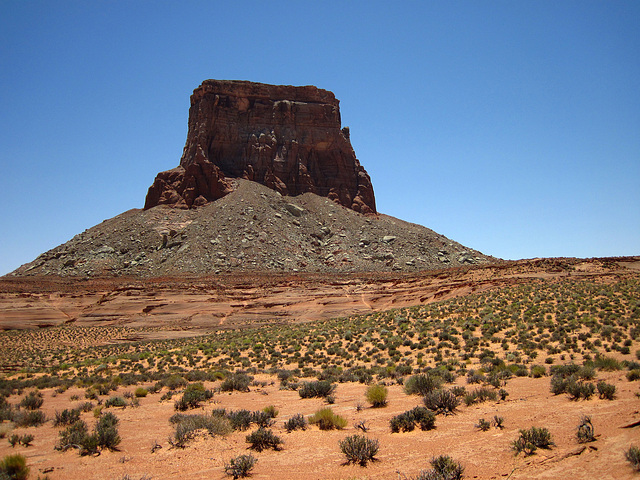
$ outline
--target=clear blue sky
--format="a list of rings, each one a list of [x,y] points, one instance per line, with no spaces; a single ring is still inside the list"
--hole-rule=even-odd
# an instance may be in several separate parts
[[[315,2],[179,1],[34,1],[4,0],[0,4],[0,274],[4,274],[97,223],[132,208],[140,208],[156,173],[178,165],[186,137],[190,93],[205,79],[242,79],[276,84],[313,85],[333,91],[341,103],[343,125],[349,125],[356,154],[372,177],[379,211],[423,225],[482,252],[506,259],[557,256],[593,257],[640,254],[640,1],[332,1]]]

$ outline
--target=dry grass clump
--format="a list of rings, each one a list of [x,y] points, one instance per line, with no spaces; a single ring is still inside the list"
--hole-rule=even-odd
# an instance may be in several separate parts
[[[341,430],[345,428],[348,423],[346,419],[334,413],[331,407],[325,407],[315,412],[313,416],[310,417],[309,422],[311,424],[316,425],[322,430],[329,430],[336,429]]]

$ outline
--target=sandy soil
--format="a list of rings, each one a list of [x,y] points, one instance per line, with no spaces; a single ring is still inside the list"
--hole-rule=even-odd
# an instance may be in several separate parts
[[[456,415],[437,417],[436,430],[390,434],[389,418],[420,404],[419,397],[407,396],[397,384],[389,387],[389,403],[387,407],[375,409],[368,407],[364,397],[366,386],[352,383],[339,384],[333,410],[348,419],[349,425],[343,431],[321,431],[313,425],[306,431],[286,432],[282,424],[297,412],[308,416],[324,405],[320,399],[301,399],[296,391],[279,391],[276,378],[258,377],[274,384],[253,388],[247,393],[219,393],[200,412],[217,408],[257,410],[273,404],[280,412],[273,430],[285,441],[282,451],[270,450],[254,454],[258,459],[252,479],[391,479],[415,476],[435,455],[447,454],[464,464],[466,478],[492,479],[497,478],[522,479],[546,478],[607,479],[636,478],[623,453],[629,445],[640,440],[639,427],[623,428],[640,419],[637,385],[626,380],[620,371],[598,376],[619,387],[617,399],[613,401],[594,399],[578,402],[570,401],[566,395],[554,396],[549,393],[549,378],[512,378],[506,387],[510,394],[505,402],[489,402],[467,407],[462,405]],[[145,475],[158,479],[194,479],[225,478],[223,465],[231,458],[248,452],[245,437],[248,432],[236,432],[226,437],[201,436],[182,449],[171,447],[167,439],[173,431],[168,419],[174,412],[173,401],[159,402],[159,393],[142,399],[140,408],[110,409],[120,418],[122,443],[118,452],[105,452],[96,457],[80,457],[74,450],[62,453],[53,450],[59,431],[49,422],[42,426],[15,430],[18,434],[31,433],[36,436],[33,446],[11,448],[6,441],[0,442],[0,456],[19,452],[26,456],[33,472],[45,472],[52,479],[119,479],[124,477],[139,478]],[[337,443],[345,437],[358,432],[353,425],[363,419],[370,428],[367,435],[380,441],[378,461],[365,467],[346,465]],[[509,445],[518,435],[518,428],[548,427],[557,446],[528,457],[513,455]],[[83,391],[73,388],[54,397],[52,391],[45,392],[44,411],[49,415],[78,403],[69,399],[74,393],[82,398]],[[580,445],[575,438],[575,429],[582,414],[591,415],[597,437],[595,442]],[[505,429],[482,432],[474,427],[480,418],[491,419],[495,415],[505,417]],[[90,412],[82,416],[91,425],[95,420]],[[150,449],[156,441],[164,447],[154,453]],[[367,406],[362,412],[355,409],[358,403]]]

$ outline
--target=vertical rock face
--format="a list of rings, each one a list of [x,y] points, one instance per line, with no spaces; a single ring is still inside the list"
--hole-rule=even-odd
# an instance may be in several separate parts
[[[375,199],[370,177],[358,161],[350,143],[348,129],[341,129],[339,102],[331,92],[311,86],[300,87],[271,85],[242,81],[205,80],[194,92],[191,99],[187,140],[179,167],[158,174],[146,197],[145,209],[164,204],[185,208],[199,206],[232,192],[231,178],[243,178],[261,183],[285,195],[297,195],[308,192],[327,197],[344,206],[365,214],[376,213]]]

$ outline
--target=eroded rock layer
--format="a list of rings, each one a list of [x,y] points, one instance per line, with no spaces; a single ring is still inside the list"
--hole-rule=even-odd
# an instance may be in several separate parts
[[[375,199],[370,177],[360,164],[350,143],[348,129],[341,129],[339,102],[331,92],[311,86],[300,87],[271,85],[242,81],[206,80],[196,89],[191,97],[187,140],[179,167],[158,174],[146,197],[145,210],[161,204],[185,208],[200,206],[224,196],[233,190],[232,178],[242,178],[258,182],[284,195],[294,196],[309,192],[332,199],[339,204],[365,214],[376,213]]]

